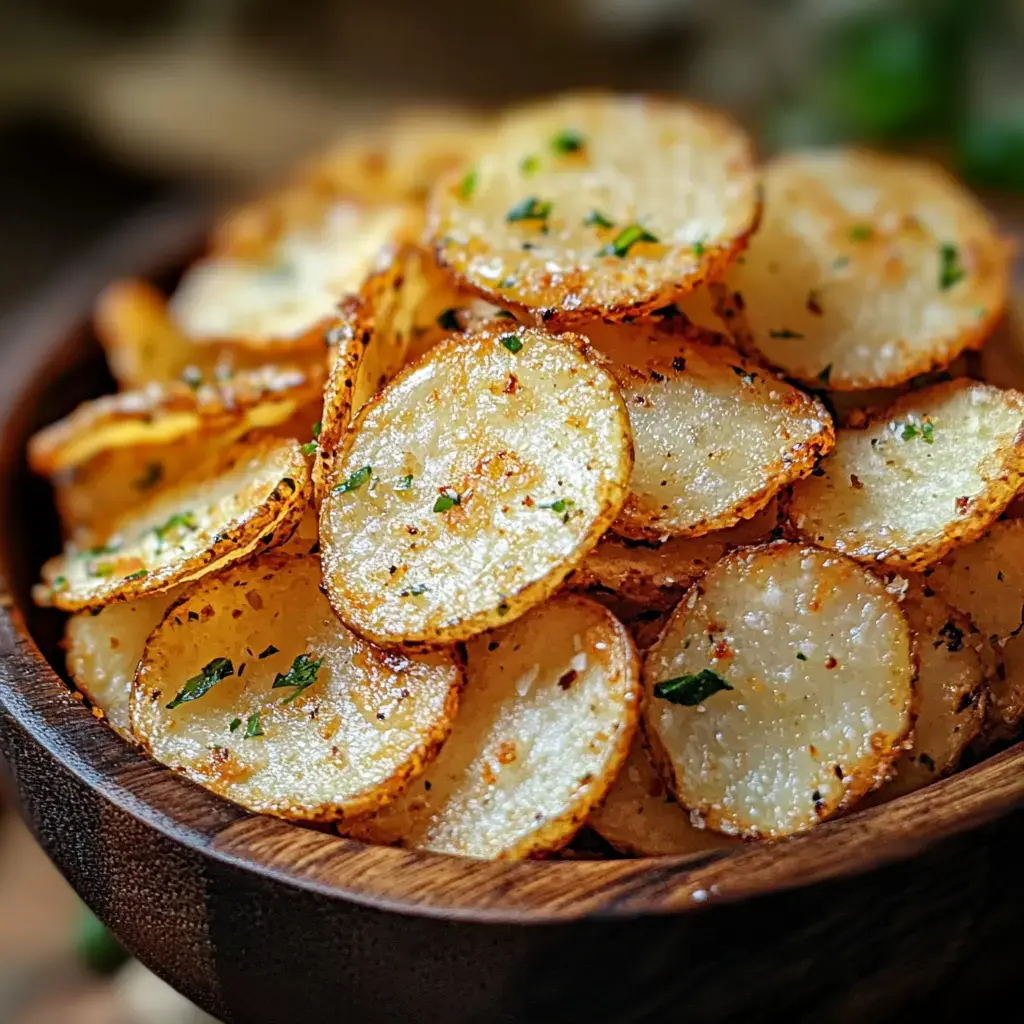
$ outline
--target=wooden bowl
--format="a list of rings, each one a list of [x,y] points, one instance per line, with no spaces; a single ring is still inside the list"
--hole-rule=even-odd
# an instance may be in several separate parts
[[[165,770],[123,743],[76,699],[61,679],[60,616],[33,608],[28,593],[42,559],[58,542],[48,489],[27,472],[23,452],[30,432],[111,385],[88,325],[91,301],[105,281],[125,273],[170,276],[197,247],[206,211],[174,206],[143,217],[45,296],[5,341],[0,393],[4,411],[0,464],[0,747],[21,812],[66,878],[134,954],[193,1000],[224,1021],[258,1024],[323,1020],[437,1022],[641,1021],[663,1016],[722,1022],[746,1014],[835,1021],[893,1018],[929,998],[945,1013],[965,999],[974,1013],[1017,965],[1016,928],[1024,883],[1018,852],[1024,833],[1024,746],[1019,746],[914,795],[829,823],[798,839],[685,859],[488,863],[373,847],[244,812]]]

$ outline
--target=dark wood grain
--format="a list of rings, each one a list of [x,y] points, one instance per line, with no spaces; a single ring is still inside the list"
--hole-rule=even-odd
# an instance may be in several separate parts
[[[799,839],[684,860],[549,861],[497,864],[363,846],[330,834],[248,814],[175,776],[123,744],[67,689],[59,674],[58,619],[31,606],[27,593],[40,560],[57,542],[47,494],[24,467],[24,442],[31,431],[104,385],[102,363],[85,323],[94,292],[110,277],[132,270],[169,274],[200,237],[201,213],[170,211],[144,220],[43,301],[39,314],[22,321],[0,380],[6,411],[0,453],[0,750],[23,814],[66,877],[131,950],[190,997],[224,1020],[255,1024],[329,1020],[465,1022],[689,1019],[724,1022],[742,1014],[835,1021],[890,1019],[930,1003],[945,1016],[967,985],[974,1013],[1016,965],[1021,947],[1013,941],[1024,891],[1017,853],[1024,828],[1024,748],[1019,746],[924,791],[827,825]]]

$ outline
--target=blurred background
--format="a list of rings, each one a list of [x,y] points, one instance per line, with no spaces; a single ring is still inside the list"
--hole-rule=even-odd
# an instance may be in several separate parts
[[[592,85],[683,94],[730,109],[755,134],[765,154],[781,147],[851,140],[929,153],[966,178],[1008,223],[1024,222],[1024,0],[515,0],[499,5],[466,0],[87,0],[0,0],[0,332],[37,288],[119,222],[148,204],[177,193],[243,194],[282,172],[297,156],[400,108],[455,105],[484,109],[553,90]],[[123,954],[49,866],[0,795],[0,1024],[181,1024],[206,1020]]]

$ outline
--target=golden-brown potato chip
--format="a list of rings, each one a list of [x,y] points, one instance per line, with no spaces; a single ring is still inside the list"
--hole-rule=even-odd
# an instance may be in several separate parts
[[[728,849],[738,843],[709,829],[695,827],[688,814],[672,797],[651,762],[639,739],[634,744],[614,783],[601,804],[591,812],[587,824],[619,852],[639,856],[682,856]]]
[[[173,585],[195,579],[257,550],[288,539],[309,506],[309,467],[296,441],[269,439],[232,446],[174,486],[160,491],[148,501],[124,512],[92,548],[83,549],[69,542],[62,553],[44,563],[41,582],[32,594],[38,603],[70,611],[89,609],[168,589]]]
[[[622,507],[632,462],[628,417],[612,376],[595,361],[583,339],[495,321],[472,335],[446,341],[397,377],[361,411],[345,439],[322,502],[320,531],[327,593],[340,618],[362,635],[384,645],[454,642],[516,617],[550,596],[579,561],[592,549]]]
[[[749,139],[724,117],[680,102],[647,97],[591,94],[562,96],[513,111],[502,118],[474,167],[442,178],[432,196],[430,232],[440,260],[463,283],[501,306],[562,316],[606,316],[616,319],[654,311],[675,301],[705,280],[718,278],[743,247],[759,216],[759,180]]]
[[[391,806],[349,832],[354,838],[483,859],[518,859],[558,849],[570,841],[611,784],[627,754],[637,727],[639,691],[636,657],[625,629],[607,610],[583,597],[560,596],[512,624],[473,639],[468,645],[467,684],[455,728],[434,764]]]
[[[832,449],[834,434],[830,416],[818,400],[765,372],[715,335],[693,330],[672,338],[653,328],[602,324],[586,331],[595,348],[611,359],[630,417],[635,453],[630,496],[612,529],[628,537],[658,539],[673,536],[697,536],[730,526],[757,513],[780,489],[811,472],[820,456]]]
[[[765,217],[745,256],[728,273],[727,284],[737,295],[748,340],[768,361],[798,381],[843,390],[891,386],[952,362],[963,349],[978,347],[991,332],[1005,307],[1009,277],[1007,249],[982,206],[954,180],[931,164],[855,150],[837,150],[785,155],[770,163],[765,174]]]
[[[173,605],[146,644],[132,694],[131,716],[134,733],[154,757],[209,789],[254,811],[303,820],[334,820],[365,815],[397,796],[429,763],[448,734],[464,676],[459,658],[452,650],[411,657],[375,648],[340,626],[319,589],[318,559],[272,553],[201,580]]]
[[[911,392],[872,419],[864,428],[839,430],[835,449],[821,464],[818,474],[795,484],[787,513],[790,523],[804,538],[869,562],[883,562],[898,568],[919,569],[939,560],[949,549],[977,539],[1002,512],[1024,480],[1024,395],[961,379]]]
[[[657,643],[647,652],[644,663],[644,730],[659,770],[680,803],[716,832],[753,837],[775,837],[802,831],[844,809],[884,781],[905,744],[913,720],[915,667],[908,623],[898,601],[875,576],[842,555],[783,541],[730,553],[711,569],[677,608]]]
[[[123,738],[134,742],[130,724],[129,705],[132,684],[147,638],[185,588],[177,587],[164,592],[106,606],[97,613],[88,611],[76,613],[66,623],[64,644],[68,671],[77,689],[83,693],[94,707],[102,711],[104,720]]]

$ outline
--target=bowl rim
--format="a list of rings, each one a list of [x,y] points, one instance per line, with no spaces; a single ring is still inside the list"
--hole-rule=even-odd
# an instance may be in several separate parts
[[[273,818],[250,814],[166,769],[127,744],[97,718],[48,663],[29,631],[20,600],[9,585],[7,564],[0,564],[0,729],[16,729],[103,800],[195,854],[331,898],[392,912],[479,923],[550,924],[579,918],[677,914],[864,873],[885,864],[915,856],[934,844],[1000,817],[1024,804],[1024,742],[917,792],[821,825],[804,835],[693,856],[608,860],[475,861],[445,855],[371,846]],[[0,413],[1,437],[9,440],[33,388],[45,381],[51,357],[88,322],[96,293],[109,281],[124,274],[145,276],[176,266],[197,249],[210,218],[210,205],[193,199],[177,199],[142,212],[56,281],[24,312],[0,323]],[[23,459],[22,436],[13,457]]]

